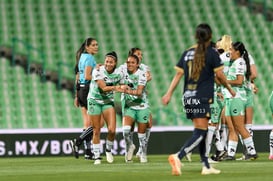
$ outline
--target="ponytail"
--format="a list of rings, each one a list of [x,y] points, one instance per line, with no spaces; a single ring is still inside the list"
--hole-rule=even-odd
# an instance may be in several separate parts
[[[200,75],[202,70],[205,65],[205,57],[207,49],[207,48],[210,44],[210,42],[212,35],[212,31],[209,25],[207,24],[201,24],[197,26],[196,30],[195,37],[197,40],[197,46],[195,50],[193,65],[192,72],[190,78],[191,78],[196,81],[199,79]]]
[[[247,70],[246,71],[246,79],[249,81],[251,74],[250,64],[249,55],[246,49],[245,52],[244,52],[242,57],[243,57],[246,63]]]
[[[249,80],[251,75],[250,65],[250,61],[248,52],[245,48],[244,44],[241,42],[236,42],[232,43],[232,45],[235,50],[240,52],[240,56],[245,60],[247,70],[246,68],[246,75],[245,75],[247,80]]]

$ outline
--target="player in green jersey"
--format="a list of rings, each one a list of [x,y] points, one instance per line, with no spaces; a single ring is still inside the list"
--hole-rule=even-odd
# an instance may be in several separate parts
[[[134,149],[134,145],[130,137],[131,129],[134,124],[137,123],[138,129],[138,137],[140,146],[142,150],[140,157],[140,162],[143,163],[147,162],[147,142],[146,131],[150,115],[150,111],[147,96],[145,89],[147,80],[146,72],[139,68],[140,63],[139,58],[135,55],[129,55],[126,63],[127,65],[127,69],[124,73],[124,78],[121,83],[124,84],[124,99],[123,122],[123,134],[126,144],[125,162],[129,162],[132,161],[133,153]]]
[[[231,118],[232,122],[237,134],[240,134],[247,149],[246,159],[255,159],[258,157],[254,146],[253,138],[245,127],[245,116],[246,96],[246,92],[244,84],[250,79],[251,72],[250,69],[249,56],[247,50],[242,42],[236,42],[231,44],[233,45],[230,50],[230,54],[232,62],[227,75],[227,79],[228,81],[236,92],[236,96],[234,97],[231,96],[228,91],[225,91],[225,98],[226,96],[225,105],[226,109],[225,110],[225,114],[227,118]],[[237,147],[238,143],[238,135],[232,139],[229,136],[228,147],[228,155],[223,160],[234,160]]]
[[[100,144],[100,131],[105,122],[108,128],[108,132],[106,142],[106,158],[108,163],[113,163],[114,159],[111,151],[113,147],[115,137],[116,125],[116,113],[114,107],[114,91],[123,92],[119,85],[121,79],[122,79],[123,75],[120,69],[116,68],[117,64],[117,60],[118,60],[116,52],[111,52],[106,54],[105,59],[104,65],[100,66],[100,67],[93,70],[92,76],[93,78],[90,85],[90,90],[87,98],[88,102],[88,114],[90,115],[93,125],[93,138],[92,143],[93,141],[94,164],[101,164],[100,149],[101,151]]]

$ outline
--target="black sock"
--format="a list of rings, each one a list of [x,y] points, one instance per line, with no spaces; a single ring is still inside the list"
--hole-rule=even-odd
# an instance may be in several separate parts
[[[206,144],[205,140],[206,134],[204,138],[199,144],[199,151],[201,159],[201,161],[204,165],[205,166],[208,168],[210,168],[210,166],[208,162],[208,157],[206,157]]]
[[[192,151],[195,148],[204,140],[206,136],[207,130],[204,130],[195,128],[193,132],[192,136],[183,146],[180,150],[178,156],[181,159],[188,153]]]
[[[78,145],[78,146],[82,144],[83,140],[91,141],[93,134],[93,129],[91,126],[86,129],[84,130],[83,131],[79,137],[78,137],[76,141],[76,145]]]

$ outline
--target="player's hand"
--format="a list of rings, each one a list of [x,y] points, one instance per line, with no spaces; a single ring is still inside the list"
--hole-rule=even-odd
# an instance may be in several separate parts
[[[256,94],[258,93],[258,87],[253,83],[251,83],[253,93]]]
[[[162,104],[164,105],[168,105],[169,101],[170,103],[171,96],[167,94],[165,94],[162,98]]]
[[[122,90],[129,90],[131,88],[127,85],[122,85],[120,86]]]

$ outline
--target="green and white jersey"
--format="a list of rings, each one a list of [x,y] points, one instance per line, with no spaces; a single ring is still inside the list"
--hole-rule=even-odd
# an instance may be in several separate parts
[[[139,69],[145,71],[145,72],[149,72],[150,71],[150,67],[146,65],[141,63],[139,67]]]
[[[98,69],[94,69],[92,73],[92,81],[91,81],[89,93],[87,98],[90,99],[88,98],[94,99],[97,103],[102,104],[107,104],[113,102],[114,102],[114,92],[112,91],[108,92],[104,92],[99,88],[97,82],[96,84],[96,80],[104,80],[107,86],[113,86],[119,84],[120,82],[123,77],[123,74],[121,70],[122,69],[116,68],[113,73],[109,74],[105,69],[105,66],[100,66],[100,68]]]
[[[145,72],[145,73],[150,71],[150,70],[149,66],[146,65],[141,63],[139,67],[139,69]],[[127,64],[125,63],[119,66],[119,68],[120,68],[122,72],[127,72]],[[121,101],[125,100],[124,99],[124,93],[121,93]],[[146,87],[145,88],[146,90]]]
[[[221,62],[224,66],[223,73],[227,76],[229,68],[230,62],[230,54],[229,52],[225,52],[220,55]],[[224,89],[225,89],[223,85],[220,85],[220,90],[224,96]]]
[[[220,90],[222,88],[215,83],[214,84],[214,103],[216,103],[218,99],[218,96],[217,94]]]
[[[121,84],[124,84],[129,86],[132,90],[136,90],[139,85],[147,86],[146,85],[147,81],[146,72],[142,70],[138,69],[134,74],[129,74],[127,70],[124,72],[124,76],[121,82]],[[140,110],[144,109],[149,108],[149,105],[146,92],[144,86],[144,89],[141,96],[137,96],[128,94],[124,94],[125,107],[129,107],[136,110]]]
[[[236,92],[236,96],[233,98],[239,98],[243,100],[246,100],[246,92],[244,83],[245,83],[246,66],[245,61],[243,58],[239,58],[235,60],[229,68],[229,70],[227,76],[227,80],[235,80],[237,79],[237,75],[243,75],[244,77],[244,82],[242,86],[232,86],[233,90]],[[224,90],[224,94],[225,98],[232,98],[232,96],[226,88]]]
[[[230,53],[229,52],[225,52],[220,55],[221,62],[224,66],[223,72],[226,76],[227,74],[229,69],[230,61]]]

